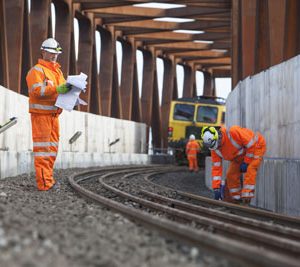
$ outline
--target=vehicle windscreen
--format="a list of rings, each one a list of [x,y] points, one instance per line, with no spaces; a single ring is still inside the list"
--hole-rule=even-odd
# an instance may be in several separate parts
[[[217,122],[218,110],[216,107],[208,106],[199,106],[197,110],[197,116],[196,121],[198,122],[211,123],[215,123]]]
[[[189,121],[193,121],[195,107],[193,105],[183,104],[175,104],[173,118],[174,120]]]

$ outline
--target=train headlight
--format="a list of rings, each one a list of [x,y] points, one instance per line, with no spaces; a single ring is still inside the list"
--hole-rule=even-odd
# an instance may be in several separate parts
[[[173,133],[173,127],[168,127],[168,137],[172,137]]]

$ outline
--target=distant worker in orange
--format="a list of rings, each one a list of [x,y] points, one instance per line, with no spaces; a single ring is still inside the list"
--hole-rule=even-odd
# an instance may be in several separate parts
[[[222,181],[222,159],[231,161],[226,176],[226,182],[231,198],[237,203],[242,202],[248,205],[254,196],[257,171],[260,165],[266,150],[266,143],[264,138],[259,132],[255,133],[250,129],[237,126],[233,126],[228,129],[222,127],[218,130],[213,127],[203,127],[201,136],[203,141],[203,144],[211,150],[212,164],[212,187],[214,191],[214,198],[218,200],[223,198],[223,194],[221,189]],[[244,173],[243,185],[241,185],[240,175]]]
[[[186,146],[186,151],[187,157],[189,164],[189,170],[191,171],[198,172],[199,168],[198,166],[197,155],[200,151],[200,147],[198,142],[195,139],[195,135],[191,134],[189,138],[189,140]]]
[[[37,189],[44,191],[51,189],[55,184],[56,182],[53,176],[53,169],[58,150],[59,140],[59,122],[58,117],[62,110],[54,105],[59,94],[63,94],[69,91],[69,85],[67,85],[59,65],[56,61],[59,54],[62,53],[62,49],[57,41],[53,38],[49,38],[42,43],[41,50],[41,58],[35,66],[31,68],[26,77],[29,94],[29,111],[31,114],[32,132],[33,144],[34,162],[36,174]]]

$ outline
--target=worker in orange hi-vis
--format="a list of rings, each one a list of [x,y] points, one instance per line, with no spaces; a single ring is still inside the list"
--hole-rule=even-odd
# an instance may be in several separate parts
[[[70,90],[70,85],[66,84],[63,74],[57,61],[58,54],[62,53],[62,49],[57,41],[53,38],[49,38],[42,43],[41,50],[41,58],[35,66],[30,69],[26,77],[29,94],[29,111],[31,114],[32,132],[33,144],[34,164],[36,173],[36,178],[37,188],[44,191],[48,190],[54,186],[56,182],[53,176],[53,169],[58,150],[59,140],[59,122],[58,117],[62,110],[54,105],[59,94],[64,94]]]
[[[186,151],[187,157],[189,164],[189,169],[192,173],[192,171],[196,172],[199,170],[198,166],[197,155],[200,151],[200,147],[198,142],[195,139],[195,137],[192,133],[189,138],[189,140],[186,146]]]
[[[228,187],[231,198],[237,203],[241,202],[248,205],[254,196],[257,171],[260,165],[266,150],[266,143],[264,138],[259,132],[255,133],[250,129],[237,126],[233,126],[229,128],[222,127],[218,130],[213,127],[203,127],[201,137],[203,141],[203,144],[211,150],[212,164],[212,186],[216,200],[222,199],[222,159],[230,161],[230,164],[226,176],[226,183]],[[241,174],[244,174],[243,182],[241,185]]]

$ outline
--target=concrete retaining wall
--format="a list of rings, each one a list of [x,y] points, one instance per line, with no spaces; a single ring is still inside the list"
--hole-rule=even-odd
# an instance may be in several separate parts
[[[243,127],[247,127],[260,132],[266,137],[267,147],[266,157],[259,170],[256,189],[256,197],[252,204],[278,212],[286,214],[300,216],[299,204],[300,202],[299,190],[300,186],[300,141],[299,137],[300,129],[300,74],[300,55],[281,64],[274,66],[269,69],[254,76],[247,78],[239,83],[233,91],[229,94],[226,105],[227,112],[226,119],[226,126],[239,125]],[[210,186],[211,173],[210,172],[210,158],[207,158],[206,181],[207,185]]]
[[[146,153],[146,125],[141,123],[111,118],[82,112],[74,111],[70,112],[64,111],[60,117],[60,128],[61,139],[59,147],[59,152],[55,168],[62,168],[82,167],[112,165],[127,164],[148,164],[150,159]],[[30,114],[28,112],[28,98],[5,88],[0,85],[0,124],[4,124],[12,117],[18,117],[18,123],[0,135],[0,178],[8,177],[33,171],[33,165],[32,144]],[[69,140],[77,131],[81,131],[82,134],[74,144],[69,144]],[[117,139],[121,140],[111,147],[108,145]]]
[[[275,159],[265,158],[260,167],[258,172],[256,186],[255,198],[252,200],[251,205],[267,209],[276,212],[293,216],[300,216],[300,195],[298,192],[300,188],[300,181],[299,177],[300,171],[300,160]],[[211,158],[207,156],[206,160],[205,181],[208,188],[211,188]],[[229,163],[229,161],[224,161],[223,169],[224,179]]]
[[[228,116],[226,118],[226,125],[230,126],[235,124],[250,128],[256,131],[260,131],[265,137],[268,145],[266,156],[270,157],[291,158],[300,158],[300,141],[299,137],[300,127],[300,56],[298,56],[280,64],[275,66],[254,76],[250,77],[239,83],[233,91],[229,95],[227,99],[226,108]]]

